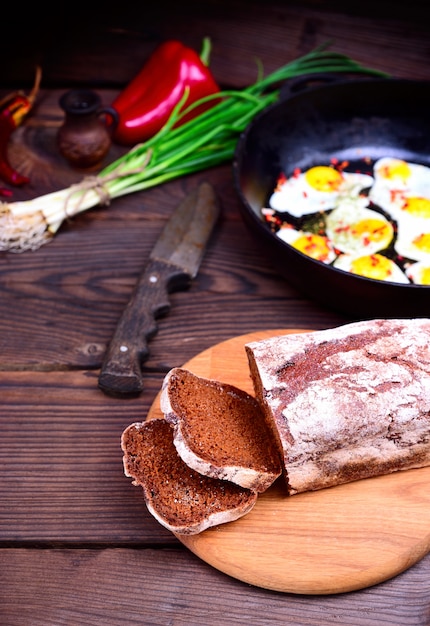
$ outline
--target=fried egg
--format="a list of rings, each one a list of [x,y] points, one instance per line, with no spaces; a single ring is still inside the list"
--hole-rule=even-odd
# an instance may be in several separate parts
[[[392,188],[400,188],[404,189],[411,188],[419,189],[420,187],[427,188],[430,186],[430,168],[421,164],[412,163],[401,159],[390,157],[383,157],[375,162],[374,167],[374,177],[376,182],[384,180],[386,185]]]
[[[425,261],[430,262],[430,220],[418,219],[414,221],[408,220],[407,222],[403,220],[399,222],[398,235],[394,247],[397,254],[401,257],[418,261]]]
[[[397,264],[390,259],[380,254],[373,254],[360,256],[344,255],[339,256],[335,261],[333,266],[341,270],[345,271],[371,279],[398,283],[409,284],[409,279]]]
[[[405,270],[405,272],[408,277],[414,284],[425,285],[430,285],[430,262],[423,262],[422,261],[409,265]]]
[[[388,247],[394,236],[394,227],[383,215],[358,203],[346,202],[335,209],[326,217],[326,233],[335,248],[341,252],[353,255],[371,255]]]
[[[269,202],[270,206],[279,212],[286,212],[295,217],[299,217],[334,208],[341,197],[357,197],[363,189],[370,187],[373,182],[373,177],[365,174],[340,171],[330,166],[314,166],[303,173],[298,172],[289,178],[280,179],[275,190],[271,196]]]
[[[309,232],[299,231],[287,226],[281,228],[277,233],[278,237],[302,253],[316,260],[329,264],[336,258],[336,253],[327,237]]]
[[[375,181],[369,193],[369,199],[389,214],[396,221],[404,211],[411,211],[415,209],[408,206],[408,202],[412,201],[416,204],[418,198],[430,200],[430,168],[426,166],[388,157],[384,157],[376,162],[374,166],[374,177]]]
[[[405,196],[398,211],[397,220],[405,225],[410,218],[411,221],[420,220],[426,220],[430,225],[430,195],[429,198],[418,196]]]

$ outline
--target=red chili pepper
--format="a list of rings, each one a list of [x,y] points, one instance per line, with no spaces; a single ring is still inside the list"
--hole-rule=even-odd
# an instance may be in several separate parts
[[[29,182],[29,178],[20,174],[12,168],[8,160],[8,148],[9,140],[13,132],[21,123],[32,107],[39,88],[41,76],[41,69],[37,67],[35,83],[30,94],[27,96],[20,92],[10,94],[0,101],[0,177],[9,184],[16,186],[22,185]]]
[[[201,98],[221,91],[208,67],[210,42],[205,38],[202,52],[200,56],[192,49],[175,40],[166,41],[156,49],[141,70],[112,103],[112,107],[118,112],[119,121],[113,135],[114,141],[126,145],[132,145],[144,141],[157,133],[166,123],[175,107],[181,100],[187,87],[189,88],[189,95],[183,109]],[[215,104],[215,100],[194,109],[176,124],[179,125],[198,115]]]

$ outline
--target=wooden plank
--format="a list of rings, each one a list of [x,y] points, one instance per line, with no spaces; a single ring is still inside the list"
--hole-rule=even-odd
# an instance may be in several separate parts
[[[108,344],[127,299],[126,294],[113,302],[107,301],[93,306],[90,301],[59,298],[54,297],[45,305],[35,298],[16,297],[0,303],[3,332],[0,359],[0,371],[32,370],[37,371],[64,370],[78,368],[99,369]],[[243,297],[238,293],[226,294],[201,292],[197,287],[187,292],[181,292],[170,296],[171,310],[167,317],[158,319],[158,332],[149,343],[150,355],[143,365],[145,371],[157,369],[165,371],[188,360],[203,349],[237,334],[242,334],[251,329],[256,330],[281,326],[288,328],[297,325],[297,317],[305,327],[315,329],[335,326],[344,322],[344,318],[329,312],[303,299],[294,299],[281,295],[269,297],[261,296],[247,296],[248,305],[243,308]],[[16,312],[19,308],[20,312],[19,324],[16,319]],[[35,317],[39,323],[34,327]],[[205,323],[200,324],[204,315]]]
[[[132,486],[123,472],[120,438],[123,429],[133,421],[145,419],[148,408],[160,386],[162,374],[145,376],[145,390],[140,398],[126,400],[109,398],[97,388],[97,372],[70,371],[66,372],[19,372],[0,374],[1,403],[0,436],[0,466],[3,470],[0,485],[0,544],[39,542],[62,544],[71,542],[105,544],[112,541],[117,545],[135,543],[177,543],[173,536],[159,526],[146,510],[141,492]]]
[[[230,578],[205,564],[186,550],[120,549],[90,550],[82,549],[41,549],[0,549],[0,613],[2,626],[55,626],[62,624],[97,626],[126,624],[130,626],[176,624],[215,626],[225,624],[241,626],[246,623],[296,626],[307,624],[330,626],[335,623],[351,626],[425,626],[428,622],[428,599],[430,592],[430,556],[425,558],[410,570],[394,579],[364,591],[329,597],[313,597],[273,592],[238,583],[232,584]]]

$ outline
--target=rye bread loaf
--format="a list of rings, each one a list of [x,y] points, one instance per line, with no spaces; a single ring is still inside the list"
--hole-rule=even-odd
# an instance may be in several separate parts
[[[173,430],[170,424],[163,419],[155,419],[144,422],[134,423],[127,427],[122,434],[121,441],[125,476],[133,478],[133,484],[142,487],[145,501],[149,511],[164,527],[178,534],[190,535],[198,533],[212,526],[235,520],[249,512],[253,507],[257,498],[256,493],[232,483],[203,476],[188,467],[178,455],[173,444]]]
[[[279,445],[283,451],[283,462],[290,495],[319,489],[373,476],[430,465],[430,319],[394,319],[356,322],[332,329],[302,334],[284,335],[250,343],[245,346],[256,394],[267,417],[272,420]]]
[[[198,472],[207,476],[231,481],[243,487],[259,492],[265,491],[282,473],[281,454],[259,404],[253,396],[232,385],[200,377],[183,368],[174,368],[166,376],[163,382],[160,400],[160,407],[165,417],[174,427],[174,443],[179,455],[186,464]]]

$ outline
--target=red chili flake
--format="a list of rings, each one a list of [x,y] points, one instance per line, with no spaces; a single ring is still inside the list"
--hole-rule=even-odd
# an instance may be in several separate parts
[[[316,245],[314,240],[313,239],[312,235],[308,235],[306,238],[307,243],[305,247],[305,250],[310,252],[312,250],[316,248]]]
[[[343,161],[341,164],[337,158],[334,157],[330,159],[330,161],[332,165],[337,171],[342,172],[349,164],[349,162],[347,161]]]
[[[386,166],[383,166],[380,170],[381,175],[385,178],[391,178],[390,173],[390,168],[387,164]]]
[[[365,237],[363,237],[363,242],[365,246],[370,245],[370,244],[372,240],[369,235]],[[383,233],[385,229],[382,225],[380,228],[374,230],[373,233],[374,235],[378,235],[379,233]]]
[[[301,169],[297,167],[297,168],[294,169],[293,173],[293,177],[297,178],[298,177],[299,177],[301,173]]]
[[[335,231],[336,233],[349,232],[351,229],[350,225],[347,224],[343,226],[341,225],[335,228]]]
[[[272,227],[280,227],[282,223],[282,221],[280,217],[275,215],[275,213],[272,209],[266,208],[262,208],[262,214],[264,221]]]
[[[318,252],[319,247],[316,243],[313,237],[313,235],[310,235],[306,237],[307,243],[305,247],[304,248],[304,252],[309,256],[311,256],[317,260],[321,261],[325,260],[327,255],[322,252],[318,255],[314,254],[316,249]]]
[[[281,173],[278,177],[274,192],[275,191],[277,191],[279,192],[282,186],[287,180],[287,178],[285,174],[283,173]]]
[[[390,192],[390,198],[392,202],[395,202],[399,196],[400,198],[400,199],[404,200],[404,191],[400,189],[392,189],[388,191]]]
[[[426,233],[422,232],[413,239],[412,243],[418,243],[422,240],[426,238]]]
[[[337,191],[339,187],[338,188],[338,183],[335,181],[327,181],[327,183],[331,190]]]

